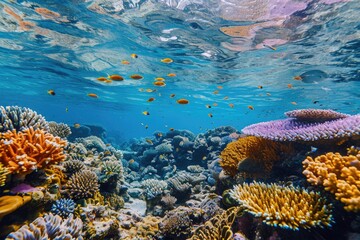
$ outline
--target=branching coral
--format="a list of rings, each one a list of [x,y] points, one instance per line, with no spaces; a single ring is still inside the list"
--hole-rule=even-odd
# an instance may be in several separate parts
[[[202,225],[199,226],[195,231],[193,235],[189,240],[212,240],[216,239],[227,240],[233,239],[233,233],[231,227],[235,219],[236,215],[239,210],[239,207],[233,207],[216,215]]]
[[[63,153],[63,149],[67,142],[58,138],[40,129],[34,130],[32,127],[21,132],[11,131],[1,134],[0,145],[0,162],[4,164],[4,166],[8,168],[11,173],[16,173],[27,174],[37,169],[42,169],[49,165],[59,163],[65,159],[65,154]]]
[[[6,107],[0,106],[0,132],[5,132],[9,130],[15,130],[20,131],[31,127],[34,129],[41,129],[46,131],[50,130],[48,124],[43,116],[28,108],[15,106],[8,106]]]
[[[31,239],[71,239],[82,240],[82,229],[83,225],[82,220],[78,218],[74,219],[72,213],[67,219],[63,219],[59,216],[50,213],[38,218],[28,225],[22,226],[18,231],[10,233],[6,238],[6,240]]]
[[[49,132],[55,136],[57,136],[61,138],[65,138],[71,134],[71,130],[69,126],[67,124],[63,123],[50,122],[48,123],[49,127]]]
[[[63,167],[65,168],[65,173],[70,176],[76,173],[82,171],[80,170],[85,170],[86,166],[85,165],[82,161],[78,160],[68,160],[63,163]]]
[[[257,217],[261,217],[266,224],[294,230],[298,230],[300,228],[306,228],[330,226],[332,222],[331,205],[326,203],[326,200],[320,196],[320,194],[313,191],[309,192],[304,189],[292,187],[285,187],[280,185],[259,183],[255,182],[256,183],[237,185],[230,192],[230,196],[239,202],[241,206],[245,208],[245,210]]]
[[[66,186],[66,188],[70,196],[75,199],[81,199],[93,197],[96,192],[97,192],[99,187],[98,183],[98,179],[97,174],[93,172],[88,170],[83,170],[71,176]]]
[[[345,210],[349,211],[360,212],[360,154],[352,155],[350,153],[356,154],[356,150],[350,147],[348,156],[343,156],[338,153],[334,153],[330,152],[324,155],[319,156],[314,159],[311,157],[307,157],[303,162],[304,169],[303,173],[307,178],[308,182],[314,185],[323,185],[326,190],[334,194],[336,198],[345,204]]]
[[[114,160],[116,161],[108,160],[110,161],[105,161],[102,163],[101,170],[101,178],[100,176],[101,182],[105,182],[111,177],[116,175],[117,176],[117,180],[122,181],[124,180],[124,172],[122,162],[120,161]]]
[[[257,161],[257,163],[261,163],[267,172],[271,170],[273,164],[275,160],[280,160],[281,156],[280,153],[287,153],[289,154],[293,152],[293,149],[291,145],[277,142],[261,138],[250,136],[246,137],[240,138],[237,141],[229,143],[226,148],[222,151],[220,156],[221,160],[219,163],[224,170],[226,174],[233,176],[238,172],[239,165],[243,160],[248,159],[252,161]]]
[[[70,214],[74,213],[75,207],[75,202],[71,199],[59,199],[52,205],[51,212],[54,214],[61,216],[62,218],[66,218],[69,217]]]
[[[7,176],[10,172],[8,169],[9,168],[4,167],[4,166],[0,161],[0,187],[4,186],[6,182]]]

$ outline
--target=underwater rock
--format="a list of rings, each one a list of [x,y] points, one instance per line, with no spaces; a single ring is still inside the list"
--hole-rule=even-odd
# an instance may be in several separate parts
[[[145,216],[146,215],[147,205],[145,201],[143,200],[137,199],[133,198],[135,199],[132,199],[128,202],[125,203],[124,208],[126,209],[130,209],[134,212],[141,216]]]

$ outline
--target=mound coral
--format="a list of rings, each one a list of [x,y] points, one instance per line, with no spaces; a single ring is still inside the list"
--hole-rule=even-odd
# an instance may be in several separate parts
[[[63,163],[63,167],[65,168],[65,173],[70,176],[74,174],[75,173],[82,171],[80,170],[85,170],[86,166],[85,165],[82,161],[78,160],[68,160]]]
[[[286,114],[297,118],[289,118],[282,120],[278,120],[258,123],[245,127],[242,131],[244,134],[261,137],[276,141],[293,141],[312,142],[322,140],[342,139],[343,138],[358,136],[360,135],[360,115],[347,116],[347,115],[328,110],[310,110],[304,109],[306,110],[296,110],[299,112],[289,112]]]
[[[280,152],[281,153],[292,153],[293,149],[291,145],[281,143],[257,137],[250,136],[246,137],[240,138],[237,141],[229,143],[226,147],[221,153],[220,158],[221,159],[219,163],[224,170],[227,175],[234,176],[238,171],[239,164],[246,159],[260,163],[265,167],[265,171],[269,172],[273,165],[274,161],[280,160],[281,156]]]
[[[124,179],[124,173],[123,166],[121,161],[113,160],[108,160],[110,161],[105,161],[102,163],[101,170],[101,176],[100,178],[102,182],[106,182],[109,178],[116,175],[118,180],[121,181],[125,180]]]
[[[71,130],[69,126],[67,124],[61,123],[57,123],[52,121],[48,123],[49,127],[49,132],[55,136],[57,136],[61,138],[65,138],[71,134]]]
[[[46,131],[50,130],[48,124],[43,116],[28,108],[15,106],[5,106],[7,107],[0,106],[0,132],[5,132],[9,130],[14,131],[12,130],[20,131],[31,127],[34,129],[41,129]]]
[[[0,187],[4,186],[6,182],[7,176],[10,173],[9,170],[5,167],[4,166],[1,162],[0,164]]]
[[[98,190],[99,188],[98,179],[97,174],[89,170],[83,170],[71,176],[68,182],[67,181],[66,189],[71,197],[75,199],[81,199],[93,197]]]
[[[56,215],[58,215],[63,218],[65,218],[69,217],[70,214],[74,213],[75,207],[75,202],[71,199],[59,199],[53,204],[51,208],[51,212]]]
[[[16,173],[27,174],[35,170],[44,168],[49,165],[56,164],[64,160],[65,156],[63,149],[67,142],[58,138],[40,129],[35,130],[32,128],[28,128],[22,132],[10,131],[1,134],[0,145],[0,161],[4,166],[8,168],[11,173]]]
[[[230,192],[230,196],[239,202],[244,209],[256,217],[261,217],[266,224],[294,230],[298,230],[300,228],[306,228],[330,226],[332,221],[331,209],[331,205],[326,203],[325,199],[320,196],[320,194],[313,191],[309,192],[304,189],[292,187],[285,187],[280,185],[259,183],[255,182],[250,184],[244,183],[245,184],[235,186]]]
[[[314,159],[311,157],[307,157],[303,162],[304,169],[303,173],[311,184],[316,185],[323,185],[327,191],[335,194],[336,199],[340,200],[345,205],[344,209],[348,211],[359,212],[360,210],[360,154],[355,155],[351,155],[350,152],[356,153],[353,149],[349,149],[349,156],[343,156],[338,153],[334,153],[330,152],[324,155],[319,156]]]
[[[142,182],[142,187],[144,190],[145,199],[150,200],[162,195],[164,192],[168,185],[166,181],[154,179],[147,179]]]
[[[32,239],[71,239],[82,240],[82,230],[83,224],[80,218],[74,219],[72,213],[67,219],[63,219],[59,216],[50,213],[36,219],[31,223],[27,225],[22,226],[18,231],[10,233],[6,238],[6,240]]]

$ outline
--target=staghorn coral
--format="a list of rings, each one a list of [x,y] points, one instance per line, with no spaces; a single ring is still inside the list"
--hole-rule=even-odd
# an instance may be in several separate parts
[[[261,138],[250,136],[239,138],[237,141],[229,143],[223,151],[221,152],[219,164],[224,170],[227,175],[234,176],[238,171],[239,164],[246,159],[249,159],[258,163],[262,164],[266,172],[270,171],[272,167],[274,162],[281,159],[280,153],[288,153],[288,154],[293,152],[293,147],[290,145],[276,142]]]
[[[57,123],[52,121],[48,123],[49,127],[49,132],[55,136],[57,136],[61,138],[65,138],[71,134],[71,130],[69,126],[67,124],[63,123]]]
[[[82,230],[83,224],[80,218],[76,218],[74,219],[72,214],[66,219],[62,219],[60,216],[49,213],[44,215],[43,217],[39,217],[29,224],[30,225],[25,225],[15,232],[10,233],[6,238],[6,240],[32,239],[71,239],[82,240]]]
[[[70,214],[74,213],[75,207],[75,202],[71,199],[63,199],[65,198],[57,200],[51,207],[51,212],[56,215],[58,215],[63,218],[65,218],[69,217]]]
[[[35,170],[44,168],[49,165],[59,163],[65,159],[65,154],[63,153],[63,149],[66,144],[66,141],[62,140],[58,137],[56,137],[39,129],[35,130],[32,128],[28,128],[22,132],[10,131],[1,134],[0,145],[0,162],[4,164],[4,166],[8,168],[11,173],[16,173],[27,174]]]
[[[360,114],[357,115],[349,116],[325,121],[321,119],[317,119],[314,117],[308,119],[304,118],[296,119],[298,118],[289,118],[285,119],[259,123],[250,125],[242,129],[243,134],[261,137],[276,141],[292,141],[311,142],[338,139],[359,136],[360,134]]]
[[[71,197],[75,199],[81,199],[93,197],[96,192],[97,192],[99,187],[98,183],[98,179],[97,174],[89,170],[83,170],[71,176],[68,182],[67,181],[66,189]]]
[[[241,206],[248,212],[257,217],[261,217],[264,223],[272,226],[297,230],[300,228],[325,227],[331,226],[332,221],[331,209],[331,205],[326,203],[325,198],[322,198],[320,194],[313,191],[309,192],[304,189],[298,188],[291,186],[287,187],[279,185],[254,182],[249,184],[245,183],[234,187],[230,192],[230,196],[239,202]]]
[[[309,182],[313,185],[323,185],[326,191],[328,191],[334,194],[336,199],[341,201],[345,205],[344,209],[348,211],[359,212],[360,210],[360,154],[352,155],[349,153],[356,153],[353,147],[348,150],[349,156],[343,156],[339,153],[330,152],[319,156],[314,159],[311,157],[307,157],[303,162],[304,171],[303,172]]]
[[[4,166],[0,161],[0,187],[4,186],[6,182],[7,177],[10,172],[8,169],[9,168],[4,167]]]
[[[83,170],[85,170],[86,166],[85,165],[82,161],[78,160],[68,160],[64,162],[63,163],[63,167],[65,168],[64,172],[68,175],[70,176],[74,174]]]
[[[155,198],[163,194],[164,190],[166,189],[168,185],[166,181],[159,180],[155,179],[147,179],[142,182],[142,187],[144,190],[144,195],[147,200],[150,200]]]
[[[188,240],[215,240],[219,239],[224,240],[228,240],[233,239],[233,233],[231,227],[235,219],[237,214],[239,211],[239,207],[232,207],[225,211],[219,213],[203,224],[198,227],[194,232],[193,236]]]
[[[296,110],[285,112],[285,115],[288,117],[295,118],[299,120],[306,121],[325,121],[339,119],[348,117],[351,115],[345,114],[331,110],[313,109],[298,109],[300,110]]]
[[[12,131],[14,130],[19,131],[32,127],[34,129],[40,129],[46,131],[50,130],[48,124],[43,116],[28,108],[15,106],[5,106],[7,107],[0,106],[0,132],[5,132],[9,130]]]

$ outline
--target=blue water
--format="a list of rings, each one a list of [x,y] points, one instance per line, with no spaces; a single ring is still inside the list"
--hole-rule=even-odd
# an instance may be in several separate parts
[[[290,14],[266,18],[259,16],[246,18],[234,11],[242,4],[249,9],[249,13],[265,11],[253,1],[206,1],[165,1],[157,0],[99,1],[0,1],[0,106],[17,105],[31,108],[49,120],[71,124],[77,123],[103,126],[110,135],[120,140],[151,135],[155,130],[166,131],[170,128],[188,129],[196,133],[219,126],[231,125],[239,129],[253,123],[282,118],[285,111],[303,108],[331,109],[350,114],[359,113],[360,61],[359,49],[360,45],[360,6],[358,1],[339,1],[335,3],[323,3],[327,1],[300,1],[308,4]],[[266,24],[251,37],[233,37],[221,31],[222,27],[249,25]],[[125,77],[124,81],[107,84],[97,81],[97,77],[118,74]],[[155,77],[165,77],[166,87],[153,86]],[[37,12],[38,7],[52,10],[54,14],[42,15]],[[175,101],[184,97],[191,102],[187,105],[180,105]],[[131,74],[140,74],[145,77],[141,80],[129,79]],[[282,43],[266,44],[266,39],[280,39]],[[140,92],[140,88],[158,89],[154,93]],[[283,21],[280,25],[264,26],[270,21]],[[175,62],[168,64],[161,62],[162,58],[171,58]],[[98,99],[87,97],[88,92],[98,94]],[[55,97],[46,92],[51,89],[55,91]],[[289,1],[285,5],[296,5],[296,1]],[[167,73],[176,73],[176,77],[168,77]],[[130,61],[129,65],[121,64],[122,60]],[[151,115],[143,116],[142,111],[148,111]],[[294,76],[301,76],[303,80],[294,80]],[[156,101],[146,102],[150,97],[154,97]],[[262,1],[272,7],[271,1]],[[135,59],[130,56],[134,53],[139,56]],[[175,94],[175,98],[170,98],[170,94]],[[249,105],[255,109],[250,111]]]

